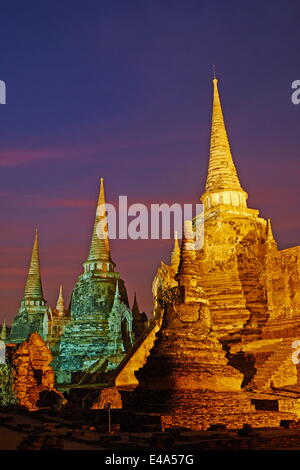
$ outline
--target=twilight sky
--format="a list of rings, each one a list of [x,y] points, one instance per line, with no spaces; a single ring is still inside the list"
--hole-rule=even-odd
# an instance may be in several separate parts
[[[55,303],[60,282],[64,285],[67,302],[88,250],[95,210],[100,176],[105,178],[107,200],[116,201],[119,195],[128,195],[129,202],[197,202],[203,191],[207,168],[212,86],[212,64],[216,64],[224,113],[234,158],[243,187],[249,194],[249,207],[259,209],[263,217],[272,219],[274,233],[281,249],[300,244],[300,217],[299,194],[300,160],[299,141],[300,107],[291,103],[291,82],[300,78],[299,33],[300,3],[296,0],[269,1],[171,0],[67,0],[21,1],[1,2],[0,55],[0,77],[7,85],[7,105],[0,105],[0,320],[13,318],[22,296],[35,228],[39,228],[44,295],[51,306]],[[117,241],[111,242],[112,256],[126,283],[131,303],[136,289],[141,309],[151,312],[151,283],[160,260],[168,262],[172,241]]]

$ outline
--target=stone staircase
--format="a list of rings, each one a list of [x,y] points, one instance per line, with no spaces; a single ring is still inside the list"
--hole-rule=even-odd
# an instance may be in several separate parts
[[[160,330],[162,322],[162,318],[156,321],[150,328],[144,332],[135,344],[129,354],[128,353],[115,370],[113,375],[112,386],[125,387],[134,387],[138,385],[138,381],[134,374],[145,364],[156,339],[156,333]]]
[[[259,366],[257,372],[247,388],[259,390],[268,390],[273,387],[275,388],[290,385],[295,385],[297,382],[297,370],[292,361],[292,354],[294,350],[291,347],[293,340],[292,338],[285,338],[282,342],[273,345],[274,349],[273,353],[266,359],[264,363]],[[257,353],[257,361],[259,364],[259,353]],[[261,351],[261,355],[266,352]]]

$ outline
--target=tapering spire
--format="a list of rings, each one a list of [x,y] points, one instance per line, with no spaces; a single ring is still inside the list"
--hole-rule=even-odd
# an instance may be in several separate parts
[[[134,316],[140,314],[140,312],[137,300],[136,291],[134,295],[134,300],[132,308],[132,312]]]
[[[213,100],[212,119],[210,143],[210,152],[208,172],[205,190],[205,192],[201,199],[205,201],[207,193],[219,193],[220,196],[210,199],[208,206],[215,205],[219,203],[235,205],[246,206],[247,195],[241,186],[232,157],[230,146],[226,130],[218,88],[218,80],[214,75],[213,82]]]
[[[64,286],[60,285],[59,296],[57,302],[56,309],[60,315],[64,315],[66,311],[65,306],[65,304],[63,296],[63,287]]]
[[[216,79],[216,67],[217,66],[213,65],[213,78]]]
[[[92,237],[89,255],[87,261],[87,262],[102,261],[107,262],[111,262],[111,258],[109,244],[108,229],[106,213],[105,197],[104,186],[104,179],[100,177],[100,189],[96,214]]]
[[[180,261],[177,276],[184,274],[190,274],[194,265],[195,255],[195,249],[194,234],[193,230],[192,221],[187,221],[187,219],[184,223],[184,231],[181,248],[180,257]]]
[[[270,246],[277,248],[277,244],[273,235],[272,227],[271,224],[271,220],[269,219],[267,219],[267,236],[266,243]]]
[[[174,245],[171,256],[171,266],[175,268],[177,270],[180,260],[180,248],[178,240],[178,236],[177,232],[175,232]]]
[[[119,285],[118,280],[116,280],[115,293],[114,295],[113,308],[116,307],[120,304],[121,298],[119,290]]]
[[[4,341],[7,337],[6,325],[6,321],[4,319],[0,335],[0,340],[3,340]]]
[[[145,324],[147,321],[147,317],[145,313],[143,311],[141,314],[138,304],[137,300],[136,291],[134,295],[134,300],[132,308],[132,313],[133,321],[132,326],[135,336],[136,339],[138,339],[144,331],[145,329]]]
[[[242,190],[237,174],[235,166],[233,162],[225,125],[223,115],[218,88],[218,82],[217,78],[213,78],[213,102],[212,121],[210,145],[210,157],[208,173],[206,185],[206,191],[223,189],[236,190]]]
[[[36,228],[36,230],[34,242],[27,280],[25,287],[24,296],[24,300],[43,300],[43,292],[41,279],[40,266],[39,249],[38,232]]]

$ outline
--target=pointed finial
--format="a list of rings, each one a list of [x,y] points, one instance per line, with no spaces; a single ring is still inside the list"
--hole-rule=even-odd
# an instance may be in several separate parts
[[[25,287],[24,298],[30,298],[32,301],[32,297],[43,300],[43,293],[41,279],[40,267],[39,248],[38,232],[36,228],[35,235],[30,264],[26,283]]]
[[[214,63],[213,68],[213,80],[217,80],[216,75],[216,67]]]
[[[7,338],[6,327],[6,321],[4,318],[2,329],[0,334],[0,338],[1,340],[5,340]]]
[[[63,287],[64,286],[60,285],[59,294],[57,302],[56,309],[59,313],[60,315],[64,315],[65,311],[65,305],[63,295]]]
[[[192,221],[186,220],[184,222],[184,228],[182,242],[181,246],[180,261],[177,274],[175,277],[175,281],[181,274],[186,274],[191,272],[192,266],[194,262],[195,256],[195,248],[194,237],[193,226]]]
[[[229,201],[227,193],[224,199],[228,199],[224,204],[246,206],[247,195],[242,188],[240,183],[235,165],[233,161],[225,124],[218,88],[218,81],[216,77],[214,68],[213,90],[212,119],[210,141],[210,150],[208,172],[206,181],[205,192],[201,198],[207,208],[219,204],[220,198],[214,198],[211,193],[220,193],[229,192],[230,196]],[[231,198],[232,192],[237,192],[238,194]]]
[[[100,186],[97,209],[96,214],[92,236],[89,255],[87,261],[93,263],[96,261],[110,262],[113,266],[114,264],[111,259],[109,243],[107,214],[106,207],[105,197],[104,182],[104,178],[100,177]]]
[[[64,300],[63,299],[63,287],[61,283],[59,290],[59,294],[58,301]]]
[[[39,239],[38,228],[35,228],[35,232],[34,245],[37,245],[37,247],[39,243]]]
[[[113,304],[113,308],[116,308],[120,303],[121,301],[122,303],[119,291],[119,287],[118,278],[116,281],[116,285],[114,297]]]
[[[119,297],[119,284],[117,279],[116,284],[115,295],[115,299],[118,299]]]
[[[277,244],[274,237],[272,229],[271,220],[269,219],[267,219],[267,238],[266,242],[275,246],[277,246]]]
[[[178,235],[177,230],[175,233],[173,251],[172,249],[171,258],[171,266],[176,270],[177,270],[180,260],[180,248],[178,240]]]
[[[273,238],[273,233],[272,229],[271,220],[269,219],[267,219],[267,235],[268,239],[273,239],[274,237]]]
[[[105,200],[104,185],[104,179],[102,176],[100,179],[100,189],[99,194],[98,205],[101,204],[105,204]]]
[[[136,291],[134,294],[134,300],[132,308],[132,311],[133,315],[140,314],[139,308],[137,300]]]

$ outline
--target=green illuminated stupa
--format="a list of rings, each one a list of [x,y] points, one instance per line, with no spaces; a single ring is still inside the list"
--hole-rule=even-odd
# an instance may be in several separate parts
[[[32,253],[23,299],[22,299],[18,315],[14,319],[11,330],[10,339],[11,341],[19,343],[27,339],[29,334],[37,331],[41,336],[43,333],[43,322],[44,316],[48,309],[44,298],[41,277],[40,266],[39,249],[38,234],[36,230]]]
[[[104,376],[118,365],[132,345],[134,340],[132,326],[133,317],[128,305],[128,300],[125,285],[118,272],[115,272],[115,264],[112,260],[110,251],[107,222],[103,178],[101,178],[99,199],[88,258],[83,264],[84,272],[80,276],[73,290],[70,307],[71,319],[60,339],[60,344],[58,354],[53,363],[56,374],[57,383],[81,383],[88,377],[97,373],[99,377]]]

